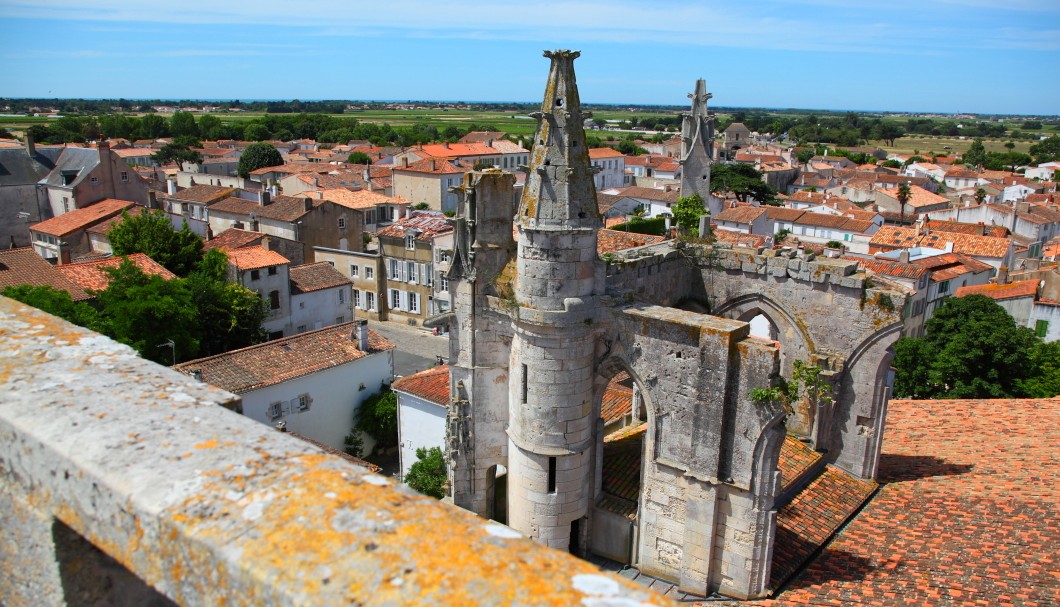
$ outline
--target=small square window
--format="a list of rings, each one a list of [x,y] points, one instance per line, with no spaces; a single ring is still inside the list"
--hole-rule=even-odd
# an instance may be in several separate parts
[[[345,322],[345,320],[344,316],[337,316],[335,320],[335,324],[341,324]]]
[[[269,405],[268,411],[268,415],[271,421],[279,418],[283,416],[283,410],[281,402],[274,402]]]
[[[128,172],[123,170],[120,174],[120,178],[122,183],[128,183],[129,179]]]
[[[252,270],[251,270],[250,274],[251,280],[258,280],[260,277],[260,271],[256,269]]]
[[[277,274],[277,267],[275,266],[270,266],[268,269],[268,275],[272,276]]]
[[[368,279],[373,279],[374,277],[374,268],[370,266],[365,266],[365,278]]]
[[[359,268],[360,267],[355,264],[351,264],[350,267],[350,276],[353,278],[357,278],[359,275]]]
[[[310,410],[311,399],[308,394],[302,394],[297,397],[297,409],[299,412],[306,411]]]
[[[341,229],[345,229],[346,227],[346,218],[344,217],[339,217],[338,220],[338,228]]]

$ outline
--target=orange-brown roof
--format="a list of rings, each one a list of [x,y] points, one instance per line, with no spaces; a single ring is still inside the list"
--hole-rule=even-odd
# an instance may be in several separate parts
[[[600,416],[604,421],[605,425],[618,421],[632,412],[633,392],[632,388],[622,384],[619,377],[615,377],[610,382],[606,388],[602,398]]]
[[[590,148],[588,151],[590,159],[618,158],[624,156],[622,153],[612,148],[604,147],[600,148]]]
[[[655,244],[667,240],[666,236],[650,235],[605,229],[598,230],[597,247],[598,255],[602,255],[632,248]]]
[[[909,185],[910,197],[906,203],[910,208],[915,209],[934,205],[945,204],[949,205],[949,199],[945,197],[933,193],[916,185]],[[898,188],[886,188],[876,190],[893,199],[897,202]]]
[[[937,231],[918,235],[916,229],[884,225],[870,238],[870,246],[889,248],[907,248],[920,246],[945,250],[947,243],[952,243],[954,252],[970,255],[1000,258],[1007,254],[1011,243],[1010,238],[1003,238]]]
[[[236,190],[236,188],[223,187],[204,184],[199,184],[179,191],[171,195],[167,194],[165,197],[175,200],[182,201],[197,202],[209,204],[232,195]]]
[[[253,245],[258,245],[265,235],[259,232],[254,232],[243,230],[236,228],[229,228],[204,243],[203,250],[208,251],[216,248],[224,250],[237,249]]]
[[[135,202],[117,199],[105,199],[85,207],[79,208],[33,225],[30,230],[58,237],[63,237],[101,222],[120,214],[122,210],[137,206]]]
[[[416,237],[417,240],[428,241],[439,235],[452,232],[453,227],[443,213],[435,211],[412,211],[411,216],[383,228],[376,233],[378,237],[404,238],[407,231],[415,229],[419,231]]]
[[[0,290],[9,287],[24,285],[50,287],[65,291],[70,294],[73,301],[82,301],[92,298],[89,294],[77,284],[58,271],[57,267],[52,265],[39,256],[31,247],[0,250]]]
[[[228,257],[229,264],[233,265],[239,270],[247,270],[258,269],[270,266],[289,264],[289,260],[278,252],[259,246],[252,246],[225,251]]]
[[[731,222],[745,224],[750,224],[766,213],[766,209],[762,207],[746,206],[738,206],[725,209],[712,218],[719,222]]]
[[[106,289],[110,282],[110,275],[104,272],[104,268],[117,268],[123,261],[124,257],[112,257],[104,259],[80,263],[67,264],[56,267],[65,276],[86,290],[100,291]],[[134,253],[126,258],[146,274],[157,275],[167,280],[177,277],[166,268],[143,253]]]
[[[200,371],[204,382],[237,394],[241,394],[348,363],[378,352],[394,349],[395,345],[369,329],[368,334],[369,349],[366,353],[358,348],[357,323],[349,322],[209,357],[190,361],[174,366],[176,370],[190,375],[195,371]]]
[[[1031,279],[1003,284],[990,284],[966,286],[960,287],[954,294],[958,297],[973,295],[983,295],[996,300],[1001,300],[1025,297],[1036,297],[1040,281]]]
[[[408,393],[439,405],[447,407],[450,401],[450,369],[448,365],[441,365],[395,380],[391,387],[395,391]]]
[[[318,263],[307,264],[290,267],[289,276],[292,288],[292,294],[311,292],[329,288],[352,284],[350,280],[328,262],[316,262]]]
[[[323,199],[328,200],[345,207],[355,209],[370,209],[382,204],[407,204],[410,202],[403,197],[387,196],[377,192],[366,190],[350,191],[346,189],[324,189],[323,194]]]
[[[411,163],[407,166],[396,166],[391,170],[396,171],[437,174],[462,174],[467,172],[468,170],[457,165],[447,159],[426,159]]]

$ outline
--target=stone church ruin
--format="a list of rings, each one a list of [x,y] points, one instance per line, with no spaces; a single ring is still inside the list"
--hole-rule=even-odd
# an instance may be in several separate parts
[[[449,276],[453,310],[450,320],[451,407],[446,425],[451,497],[457,505],[503,522],[540,543],[581,555],[600,554],[703,597],[713,592],[741,598],[766,596],[775,587],[771,577],[780,501],[791,498],[778,460],[786,441],[794,440],[826,466],[861,480],[875,477],[889,390],[890,347],[901,331],[903,295],[872,286],[852,261],[814,258],[808,254],[673,241],[628,251],[604,261],[597,254],[597,230],[602,227],[583,128],[588,113],[582,112],[573,68],[577,51],[553,51],[542,104],[522,198],[513,209],[515,176],[492,170],[470,173],[460,189],[454,261]],[[698,81],[682,131],[682,193],[708,200],[714,131],[705,85]],[[795,400],[788,409],[777,399],[752,399],[752,393],[790,377],[797,363],[821,369],[818,379],[829,398]],[[627,382],[633,393],[632,423],[606,441],[600,403],[614,378]],[[768,319],[772,340],[751,335],[749,321],[759,315]],[[610,471],[622,468],[629,474],[616,485]]]

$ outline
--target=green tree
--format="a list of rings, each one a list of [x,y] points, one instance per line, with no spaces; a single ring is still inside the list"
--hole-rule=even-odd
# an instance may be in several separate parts
[[[194,115],[189,112],[183,111],[176,111],[170,118],[169,124],[171,136],[184,136],[199,137],[199,128],[196,122]]]
[[[184,163],[202,163],[202,156],[198,151],[190,149],[189,146],[179,143],[173,142],[165,145],[152,155],[152,159],[160,165],[165,165],[175,161],[182,172],[184,169]]]
[[[85,302],[73,302],[69,293],[63,290],[48,286],[19,285],[6,287],[2,291],[2,295],[29,305],[73,323],[84,327],[93,328],[98,326],[98,316],[95,309]]]
[[[200,356],[213,355],[263,342],[266,337],[262,324],[268,313],[267,304],[256,292],[228,280],[227,254],[215,248],[205,255],[195,271],[187,277],[186,283],[199,319],[198,339],[200,344]]]
[[[178,276],[187,276],[196,266],[202,258],[202,240],[189,229],[186,222],[179,231],[173,229],[167,214],[159,210],[143,212],[136,216],[130,216],[123,211],[122,220],[111,228],[107,235],[115,255],[129,255],[135,253],[144,253]]]
[[[1026,395],[1026,382],[1036,372],[1031,360],[1040,342],[1029,328],[1018,326],[1006,310],[985,296],[971,295],[964,297],[947,299],[926,324],[924,338],[901,338],[895,346],[895,394],[900,397],[923,398],[1006,398]]]
[[[221,120],[217,117],[211,114],[205,114],[198,119],[198,129],[197,136],[206,140],[215,140],[223,138],[225,134],[225,127]]]
[[[899,186],[897,193],[897,198],[900,205],[900,224],[903,225],[905,224],[904,218],[906,205],[911,196],[911,190],[908,183],[904,183]]]
[[[776,190],[762,181],[762,174],[751,165],[744,163],[726,163],[713,165],[710,183],[712,192],[732,192],[742,203],[752,198],[762,204],[777,206]]]
[[[378,393],[368,397],[363,403],[357,415],[354,428],[371,436],[376,442],[376,449],[384,449],[398,445],[397,412],[397,398],[389,386],[383,385]]]
[[[710,213],[705,207],[702,199],[697,193],[690,196],[678,198],[672,209],[675,221],[682,232],[696,236],[701,236],[698,231],[699,227],[699,221],[701,216]]]
[[[107,289],[95,293],[100,312],[99,330],[115,340],[133,347],[143,357],[165,365],[172,364],[174,356],[178,362],[196,357],[199,353],[198,330],[198,318],[191,294],[183,280],[167,280],[159,276],[146,274],[126,258],[119,267],[103,269],[111,276]],[[162,344],[174,343],[172,351]]]
[[[811,160],[815,154],[815,150],[807,148],[808,149],[803,149],[796,152],[795,156],[797,160],[800,164],[805,164]]]
[[[367,153],[363,152],[354,152],[349,155],[347,162],[353,164],[368,165],[372,164],[371,158]]]
[[[1036,163],[1042,163],[1060,160],[1060,136],[1054,135],[1030,147],[1030,152],[1034,157]]]
[[[976,138],[973,141],[967,152],[965,152],[962,158],[962,162],[967,165],[976,166],[980,165],[986,160],[986,152],[982,138]]]
[[[445,488],[447,480],[446,466],[442,450],[438,447],[433,447],[429,449],[419,447],[416,451],[417,461],[413,463],[404,479],[405,483],[420,493],[439,499],[445,497]]]
[[[156,114],[151,113],[142,117],[140,121],[139,133],[144,138],[154,139],[168,135],[168,126],[164,118]]]
[[[632,139],[625,139],[618,143],[616,150],[623,154],[630,156],[634,156],[646,153],[648,151],[636,145]]]
[[[271,135],[268,127],[260,123],[252,123],[244,128],[244,139],[251,141],[261,141],[269,139]]]
[[[981,186],[975,190],[974,196],[976,203],[982,205],[985,201],[987,196],[987,192]]]
[[[240,157],[238,165],[238,172],[241,177],[247,178],[250,172],[265,167],[278,166],[283,164],[283,158],[277,149],[268,143],[260,142],[251,144],[245,149]]]

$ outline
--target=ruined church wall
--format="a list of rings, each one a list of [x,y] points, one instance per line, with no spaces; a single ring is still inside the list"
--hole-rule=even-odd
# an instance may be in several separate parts
[[[607,265],[606,292],[621,304],[633,301],[646,302],[659,305],[671,306],[690,298],[701,296],[703,292],[699,274],[682,251],[673,249],[667,245],[635,249],[622,253]]]

